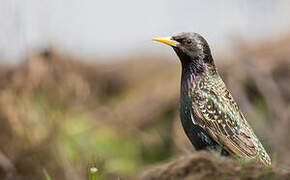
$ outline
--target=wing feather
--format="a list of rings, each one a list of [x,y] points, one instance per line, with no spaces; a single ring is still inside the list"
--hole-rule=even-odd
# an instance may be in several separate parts
[[[224,83],[218,74],[207,76],[195,81],[195,85],[190,86],[194,88],[188,91],[188,96],[193,100],[191,106],[192,120],[194,124],[198,125],[202,128],[218,143],[231,153],[242,158],[250,159],[260,155],[259,161],[266,165],[271,165],[271,159],[258,139],[234,100],[231,94],[227,89]]]
[[[232,153],[241,157],[246,158],[252,158],[256,156],[259,152],[257,148],[255,148],[255,141],[249,130],[245,125],[240,124],[245,121],[237,109],[237,106],[231,103],[235,103],[232,99],[230,93],[225,93],[223,98],[231,99],[227,101],[220,98],[221,96],[216,93],[214,89],[210,90],[201,89],[199,92],[195,93],[194,100],[194,106],[193,110],[195,114],[199,117],[197,123],[214,139]],[[235,108],[233,110],[232,106]]]

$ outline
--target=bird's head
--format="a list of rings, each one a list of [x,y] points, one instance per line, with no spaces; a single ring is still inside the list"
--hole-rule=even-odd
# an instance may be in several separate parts
[[[208,67],[214,67],[214,63],[212,58],[210,49],[208,44],[204,38],[200,35],[196,33],[181,33],[173,36],[167,37],[153,38],[155,39],[152,40],[161,42],[171,46],[174,49],[178,56],[182,64],[183,68],[191,68],[198,73],[199,72],[203,72]]]

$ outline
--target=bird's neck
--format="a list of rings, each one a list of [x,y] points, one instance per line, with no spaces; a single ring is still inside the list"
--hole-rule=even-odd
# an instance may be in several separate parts
[[[182,66],[182,73],[186,75],[189,74],[193,74],[196,76],[202,75],[204,73],[212,68],[215,69],[215,66],[210,51],[208,50],[209,52],[204,52],[197,54],[193,56],[190,56],[183,52],[179,49],[174,48],[175,51],[181,62]]]
[[[190,64],[186,64],[182,63],[182,70],[181,85],[181,89],[183,92],[187,92],[189,90],[194,88],[198,81],[206,79],[207,76],[211,76],[217,73],[214,64],[208,64],[204,63],[200,64],[194,63]]]

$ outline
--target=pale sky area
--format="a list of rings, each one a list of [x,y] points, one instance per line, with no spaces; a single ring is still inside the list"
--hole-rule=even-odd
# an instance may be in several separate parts
[[[263,38],[276,38],[290,31],[290,1],[282,0],[243,0],[239,1],[227,0],[214,1],[210,0],[193,1],[183,0],[148,0],[144,1],[130,0],[115,1],[109,0],[104,1],[94,0],[0,0],[0,63],[18,63],[23,57],[36,48],[46,47],[50,45],[56,45],[61,53],[85,57],[92,59],[127,57],[131,55],[141,54],[168,55],[169,48],[161,46],[150,40],[154,37],[171,35],[178,32],[193,31],[202,34],[209,42],[214,52],[230,48],[232,37],[236,35],[255,40]]]

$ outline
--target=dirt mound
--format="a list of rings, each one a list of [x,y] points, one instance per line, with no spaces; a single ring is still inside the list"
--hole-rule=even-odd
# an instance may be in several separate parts
[[[255,163],[247,163],[243,164],[233,160],[225,158],[218,157],[208,152],[196,152],[196,153],[173,160],[171,162],[156,166],[151,169],[147,170],[143,175],[141,175],[140,179],[145,180],[201,180],[205,179],[208,180],[212,179],[216,180],[221,179],[223,180],[228,179],[236,180],[241,179],[278,179],[282,180],[286,179],[290,179],[290,172],[284,172],[276,168],[264,168]]]

